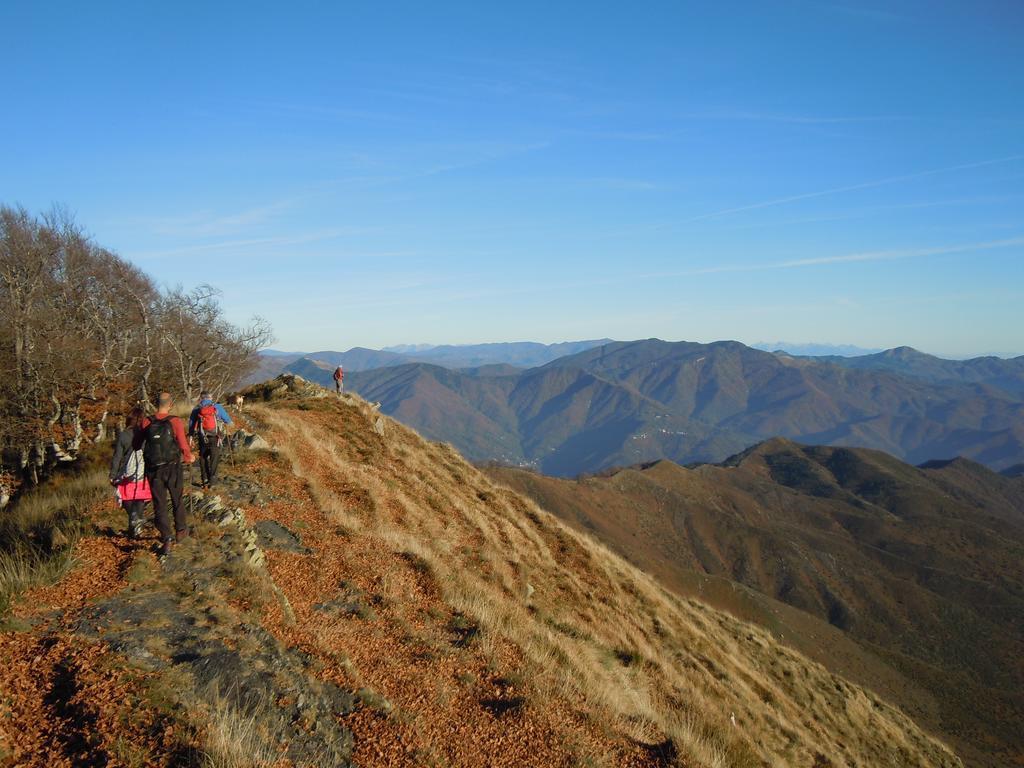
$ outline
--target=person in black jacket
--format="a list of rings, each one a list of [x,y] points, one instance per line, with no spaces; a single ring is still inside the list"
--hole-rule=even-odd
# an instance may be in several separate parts
[[[133,449],[143,451],[146,477],[150,482],[156,525],[161,538],[160,557],[164,558],[170,555],[174,543],[183,540],[190,535],[185,507],[182,502],[183,492],[183,478],[182,463],[191,464],[194,460],[181,418],[170,414],[174,401],[170,393],[161,391],[157,403],[157,411],[153,416],[143,418],[136,427]]]
[[[142,450],[136,450],[133,446],[135,431],[143,416],[142,408],[136,408],[127,416],[125,429],[118,434],[108,476],[115,487],[118,499],[128,515],[128,524],[127,535],[131,538],[138,538],[141,533],[144,522],[144,510],[146,502],[152,499],[149,482],[145,474],[145,468]]]

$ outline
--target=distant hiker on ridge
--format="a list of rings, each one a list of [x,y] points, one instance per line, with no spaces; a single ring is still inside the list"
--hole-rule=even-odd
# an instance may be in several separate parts
[[[118,500],[128,515],[127,536],[135,540],[140,536],[144,523],[144,510],[146,502],[152,499],[150,484],[145,474],[145,464],[143,451],[134,449],[135,433],[144,414],[142,409],[137,407],[127,416],[125,428],[118,434],[111,462],[109,476],[111,482],[115,487]]]
[[[200,463],[202,488],[209,488],[215,480],[220,458],[220,449],[223,441],[224,431],[221,424],[230,426],[233,422],[223,406],[213,401],[209,392],[203,392],[199,403],[191,412],[188,428],[188,436],[197,438],[201,459]]]
[[[339,394],[344,390],[344,386],[343,382],[344,378],[344,371],[342,366],[340,363],[335,370],[333,376],[336,388],[336,392]]]
[[[145,473],[150,484],[157,528],[162,542],[160,552],[161,558],[169,555],[174,543],[188,537],[188,522],[182,501],[183,485],[182,461],[190,465],[194,460],[181,419],[169,413],[174,400],[170,393],[163,392],[159,395],[156,415],[143,419],[136,431],[133,449],[142,448],[145,462]],[[174,528],[172,533],[169,511],[173,512]],[[171,510],[167,509],[169,496]]]

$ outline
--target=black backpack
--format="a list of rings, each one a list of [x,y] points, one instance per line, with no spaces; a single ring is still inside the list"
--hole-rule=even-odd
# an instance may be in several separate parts
[[[180,450],[176,442],[173,428],[170,417],[163,419],[152,419],[145,429],[144,438],[143,456],[147,472],[160,466],[180,461]]]

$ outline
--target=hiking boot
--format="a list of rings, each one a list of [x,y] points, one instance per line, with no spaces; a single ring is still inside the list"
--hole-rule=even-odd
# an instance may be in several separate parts
[[[174,541],[169,539],[163,542],[158,553],[158,558],[162,563],[171,555]]]
[[[142,523],[131,525],[127,533],[128,538],[131,540],[137,540],[141,537],[142,531]]]

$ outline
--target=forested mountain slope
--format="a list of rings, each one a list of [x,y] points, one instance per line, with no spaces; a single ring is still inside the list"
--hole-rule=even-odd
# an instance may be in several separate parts
[[[1024,460],[1024,399],[986,382],[932,382],[883,370],[855,370],[832,363],[775,355],[732,342],[702,343],[647,341],[605,344],[536,368],[486,378],[422,363],[354,373],[348,385],[369,399],[381,402],[383,410],[435,439],[450,441],[474,460],[528,465],[552,475],[567,475],[665,458],[680,462],[719,461],[763,439],[780,436],[818,444],[859,446],[880,449],[912,463],[963,455],[1000,470]]]

